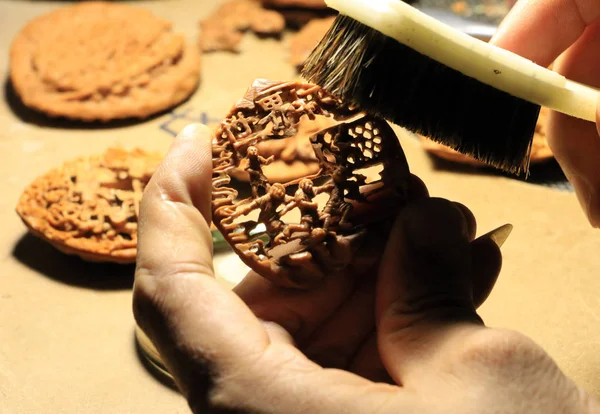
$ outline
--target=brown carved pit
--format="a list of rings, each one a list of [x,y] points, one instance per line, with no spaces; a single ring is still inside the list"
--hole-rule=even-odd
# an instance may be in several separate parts
[[[362,254],[377,255],[366,244],[377,239],[386,239],[392,219],[405,202],[410,173],[406,159],[395,133],[385,120],[369,116],[337,99],[316,85],[294,82],[281,82],[258,79],[234,106],[216,131],[213,141],[213,184],[212,200],[213,222],[233,249],[250,268],[277,285],[300,288],[310,288],[331,274],[347,269],[363,259]],[[299,122],[316,121],[324,118],[333,122],[308,138],[320,169],[318,173],[288,182],[271,182],[262,171],[274,160],[260,151],[268,140],[284,140],[297,135]],[[240,192],[232,186],[232,175],[241,169],[245,170],[249,177],[247,197],[239,197]]]

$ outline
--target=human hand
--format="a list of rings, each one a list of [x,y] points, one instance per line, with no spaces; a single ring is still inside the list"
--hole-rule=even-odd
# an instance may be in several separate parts
[[[189,126],[179,136],[145,190],[140,211],[138,253],[133,303],[136,320],[158,349],[168,369],[194,412],[327,413],[488,413],[582,413],[599,412],[598,406],[564,375],[546,353],[526,337],[514,332],[485,328],[475,309],[485,300],[497,278],[502,263],[499,247],[486,235],[474,240],[476,226],[474,217],[466,207],[441,199],[429,198],[421,182],[413,179],[413,200],[398,216],[378,269],[358,274],[335,274],[310,292],[279,288],[252,272],[232,292],[215,280],[212,267],[212,244],[210,231],[211,165],[210,130],[201,126]]]
[[[541,1],[519,0],[502,23],[490,43],[518,54],[542,66],[547,67],[554,62],[553,70],[572,80],[600,88],[600,2],[593,0],[547,0]],[[598,107],[596,124],[574,118],[551,110],[547,127],[547,139],[556,159],[576,191],[579,201],[593,227],[600,227],[600,135],[600,107]]]

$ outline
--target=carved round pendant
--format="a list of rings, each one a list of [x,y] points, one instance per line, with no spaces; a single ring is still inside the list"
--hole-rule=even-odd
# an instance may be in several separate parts
[[[262,276],[281,286],[301,288],[310,288],[332,274],[354,266],[364,254],[377,255],[366,248],[371,236],[387,238],[391,222],[405,202],[410,174],[407,162],[396,135],[385,120],[369,116],[337,99],[316,85],[258,79],[231,110],[217,130],[213,142],[213,187],[212,198],[213,222],[228,243],[245,264]],[[272,162],[272,157],[261,156],[258,144],[265,141],[293,139],[298,131],[299,121],[316,121],[320,118],[328,118],[333,124],[312,135],[309,140],[320,167],[319,173],[289,182],[274,182],[265,175],[264,168]],[[245,170],[249,177],[248,188],[231,188],[232,176],[241,169]]]

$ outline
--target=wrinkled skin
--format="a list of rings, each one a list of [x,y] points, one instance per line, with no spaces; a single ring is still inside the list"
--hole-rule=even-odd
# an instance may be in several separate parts
[[[133,301],[134,317],[156,346],[193,412],[310,413],[599,413],[600,406],[561,372],[552,359],[533,341],[517,332],[487,328],[475,311],[491,292],[501,267],[501,251],[488,235],[475,239],[476,227],[475,217],[465,206],[442,199],[430,198],[423,183],[413,176],[410,204],[399,212],[379,266],[363,274],[333,274],[320,286],[308,292],[279,288],[252,272],[231,292],[215,280],[212,267],[212,244],[210,232],[211,168],[210,130],[202,126],[189,126],[180,134],[145,191],[140,214],[139,245]]]

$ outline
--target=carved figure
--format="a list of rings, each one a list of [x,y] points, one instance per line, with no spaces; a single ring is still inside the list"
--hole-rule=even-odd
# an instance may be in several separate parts
[[[230,217],[235,218],[247,214],[256,208],[260,210],[258,221],[265,224],[267,234],[274,239],[283,229],[284,224],[280,219],[281,215],[277,210],[281,205],[289,201],[291,197],[287,196],[285,187],[281,183],[276,183],[269,187],[268,192],[264,195],[255,199],[249,203],[244,205]]]
[[[248,161],[248,167],[244,170],[249,173],[253,197],[258,197],[258,189],[261,188],[266,189],[269,184],[267,177],[262,173],[262,165],[269,165],[274,160],[274,156],[267,158],[265,158],[259,155],[258,150],[255,146],[248,147],[246,156]]]
[[[311,179],[307,178],[302,178],[292,200],[280,213],[281,217],[294,208],[299,208],[301,216],[299,224],[288,224],[283,231],[283,236],[288,240],[294,232],[300,232],[312,234],[311,232],[319,223],[320,218],[318,209],[319,209],[318,203],[314,202],[313,199],[324,187],[315,188]]]

